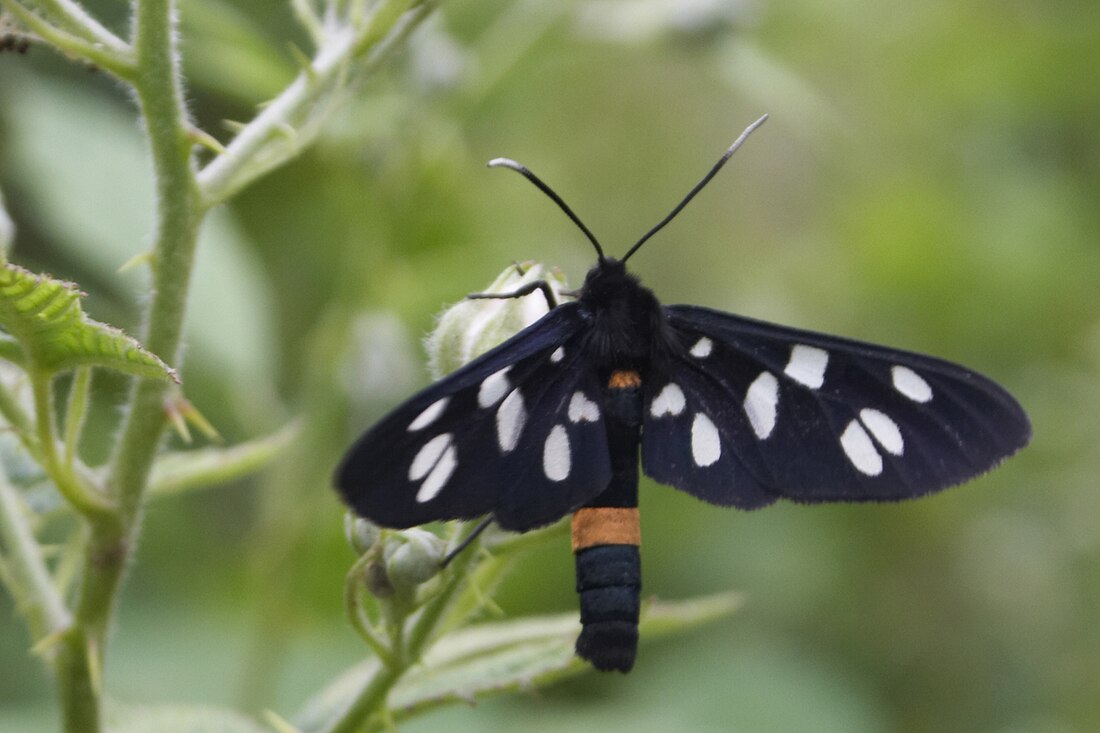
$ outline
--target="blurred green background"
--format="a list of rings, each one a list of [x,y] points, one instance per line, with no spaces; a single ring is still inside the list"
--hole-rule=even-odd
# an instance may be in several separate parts
[[[487,159],[504,154],[531,166],[567,199],[613,254],[620,253],[680,198],[746,124],[767,111],[772,117],[686,212],[632,260],[633,269],[667,303],[692,302],[760,318],[935,354],[980,369],[1016,393],[1034,421],[1034,444],[999,470],[962,488],[905,505],[807,507],[783,504],[753,513],[716,510],[659,485],[642,485],[645,592],[671,598],[731,588],[744,591],[746,606],[726,622],[644,647],[631,675],[591,676],[549,690],[436,713],[401,726],[403,730],[625,730],[1063,733],[1100,729],[1100,205],[1100,5],[1094,2],[752,2],[654,0],[565,2],[453,0],[383,73],[347,99],[310,152],[262,180],[207,222],[188,320],[185,392],[231,443],[264,434],[301,415],[304,433],[278,465],[255,481],[153,502],[122,604],[104,682],[114,698],[135,703],[194,702],[291,712],[330,677],[366,654],[341,615],[342,577],[352,558],[327,474],[352,436],[426,380],[419,342],[441,305],[489,283],[513,259],[559,264],[576,284],[594,259],[590,247],[552,205],[514,175],[483,168]],[[13,260],[80,283],[92,316],[137,332],[146,277],[116,268],[149,244],[151,195],[143,139],[129,101],[109,79],[35,48],[27,56],[0,55],[0,185],[19,230]],[[245,120],[295,73],[287,39],[306,45],[286,6],[269,0],[181,2],[183,51],[195,121],[224,140],[223,119]],[[0,731],[53,730],[52,692],[8,597],[0,601]],[[527,559],[497,597],[510,615],[574,609],[572,560],[564,540]],[[98,374],[99,403],[84,454],[102,460],[117,422],[123,382]],[[121,31],[126,7],[104,0],[88,4]]]

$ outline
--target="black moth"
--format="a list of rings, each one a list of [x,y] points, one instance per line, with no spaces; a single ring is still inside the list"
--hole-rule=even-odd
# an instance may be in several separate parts
[[[335,476],[338,489],[354,512],[383,526],[403,528],[435,520],[489,516],[505,529],[525,532],[573,512],[573,540],[583,628],[575,650],[598,669],[628,671],[635,661],[640,587],[637,502],[638,452],[645,475],[713,504],[751,510],[784,498],[799,502],[890,501],[916,497],[961,483],[990,469],[1027,443],[1031,427],[1021,407],[1003,388],[973,371],[932,357],[776,325],[690,305],[664,306],[624,268],[625,261],[694,197],[765,117],[750,126],[681,202],[619,260],[606,257],[594,236],[554,192],[525,168],[506,158],[489,163],[516,169],[549,196],[583,231],[599,254],[575,301],[564,303],[503,344],[417,394],[369,429],[347,453]],[[519,297],[540,288],[553,301],[544,282],[501,297]]]

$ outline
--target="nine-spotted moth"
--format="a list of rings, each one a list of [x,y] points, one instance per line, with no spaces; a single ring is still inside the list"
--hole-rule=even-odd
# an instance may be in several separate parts
[[[765,117],[750,126],[684,199],[619,260],[607,257],[591,232],[554,192],[523,166],[504,158],[489,163],[518,171],[550,197],[574,221],[595,247],[598,258],[574,301],[561,304],[519,334],[416,395],[368,430],[346,454],[335,478],[338,489],[355,513],[388,527],[408,527],[435,520],[490,516],[503,528],[524,532],[573,512],[573,539],[583,628],[576,651],[599,669],[629,671],[635,659],[640,584],[637,507],[638,455],[645,475],[714,504],[752,510],[783,498],[801,502],[901,500],[937,491],[986,472],[1027,443],[1031,431],[1025,412],[1003,388],[973,371],[932,357],[776,325],[690,305],[664,306],[625,269],[625,261],[694,197]]]

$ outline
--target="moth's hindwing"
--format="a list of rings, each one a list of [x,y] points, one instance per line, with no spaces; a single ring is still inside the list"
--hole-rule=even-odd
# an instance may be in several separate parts
[[[1021,407],[1005,390],[981,375],[954,364],[923,355],[765,323],[693,306],[672,306],[665,309],[671,329],[684,348],[646,386],[646,409],[643,433],[643,468],[649,476],[713,503],[750,508],[784,497],[803,502],[895,500],[914,497],[962,482],[989,470],[1028,442],[1031,427]]]
[[[336,484],[346,501],[358,514],[384,526],[408,527],[439,519],[472,518],[491,513],[502,527],[522,531],[553,521],[599,493],[610,480],[610,468],[602,406],[602,388],[581,347],[587,327],[586,316],[576,304],[565,304],[491,351],[411,398],[361,437],[337,470]]]

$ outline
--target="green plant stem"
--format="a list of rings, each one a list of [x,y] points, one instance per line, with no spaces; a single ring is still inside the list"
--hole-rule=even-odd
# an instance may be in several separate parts
[[[363,579],[368,567],[380,557],[380,545],[376,543],[375,547],[362,555],[351,567],[346,576],[344,588],[344,599],[345,611],[349,621],[360,636],[371,649],[385,667],[395,666],[395,661],[390,648],[379,638],[366,617],[360,599],[363,592]]]
[[[368,727],[375,716],[380,716],[384,709],[386,699],[390,691],[405,671],[405,667],[380,665],[377,671],[335,725],[329,729],[326,733],[362,733],[377,726]]]
[[[317,14],[308,0],[290,0],[291,7],[299,23],[311,38],[315,46],[321,45],[324,39],[325,35],[323,24],[320,18]]]
[[[469,567],[477,555],[476,548],[469,548],[457,556],[447,568],[447,580],[440,592],[426,603],[415,616],[396,633],[389,662],[382,664],[342,715],[325,733],[359,733],[376,730],[383,727],[386,698],[391,690],[408,668],[417,663],[434,635],[445,613],[466,581]]]
[[[63,460],[66,470],[72,470],[85,417],[89,394],[88,390],[91,379],[91,368],[82,366],[75,371],[70,389],[65,416],[64,454]]]
[[[202,211],[191,165],[188,121],[183,101],[172,23],[173,10],[171,0],[138,0],[134,7],[134,45],[136,68],[133,85],[148,135],[156,180],[157,210],[153,270],[154,291],[145,328],[144,345],[169,363],[174,363],[178,354],[195,247]],[[58,673],[68,679],[59,680],[66,732],[100,730],[99,701],[89,649],[102,650],[119,586],[140,525],[139,519],[150,469],[166,423],[163,404],[168,384],[160,380],[139,379],[133,387],[125,424],[110,466],[109,485],[118,508],[111,517],[92,522],[76,609],[76,625],[66,641],[74,660]]]
[[[308,71],[304,71],[239,132],[226,148],[226,152],[210,161],[197,175],[205,206],[214,206],[224,201],[255,179],[297,155],[309,142],[321,115],[314,108],[320,98],[345,76],[350,63],[360,56],[370,54],[364,74],[370,72],[382,56],[371,52],[400,45],[386,40],[402,40],[435,6],[435,2],[421,2],[414,13],[403,15],[411,6],[410,0],[385,0],[362,28],[343,26],[328,32]],[[311,127],[287,134],[290,127],[304,121]]]
[[[72,619],[50,575],[17,493],[4,476],[0,473],[0,532],[5,548],[5,562],[12,580],[12,593],[26,621],[32,637],[39,643],[56,635],[57,643],[44,649],[43,653],[52,657],[62,705],[62,715],[68,732],[98,729],[90,727],[98,718],[98,695],[95,689],[96,672],[93,668],[87,639],[82,629],[72,625]]]
[[[99,44],[118,52],[128,52],[128,45],[100,24],[79,5],[71,0],[30,0],[26,4],[40,10],[45,17],[53,18],[65,29],[93,43]]]
[[[51,480],[65,499],[81,514],[92,519],[110,516],[114,506],[109,501],[76,478],[69,465],[64,464],[59,460],[54,437],[52,396],[50,375],[43,370],[32,367],[29,372],[34,399],[37,429],[37,444],[42,460],[42,466]]]
[[[226,200],[253,180],[295,156],[308,141],[299,136],[285,140],[288,125],[295,123],[303,114],[328,88],[350,59],[354,36],[350,29],[345,28],[329,35],[311,65],[312,73],[303,72],[238,133],[226,148],[226,152],[212,160],[197,176],[207,206],[214,206]],[[273,140],[278,140],[280,144],[272,145]]]
[[[5,564],[10,572],[12,584],[11,591],[21,614],[25,618],[32,637],[36,642],[69,626],[70,616],[59,593],[53,583],[50,574],[30,526],[27,512],[17,491],[8,481],[6,476],[0,471],[0,537],[3,541]]]
[[[136,73],[135,61],[128,47],[84,14],[80,16],[91,24],[76,26],[81,20],[75,16],[66,16],[67,24],[84,29],[79,35],[52,24],[17,0],[0,0],[4,8],[21,24],[48,43],[68,54],[85,60],[124,80],[131,80]],[[100,31],[114,41],[96,38]],[[56,3],[44,3],[51,6]]]
[[[0,414],[14,430],[16,435],[25,449],[38,464],[42,465],[44,461],[36,439],[33,422],[16,397],[5,385],[0,384]]]
[[[318,101],[331,90],[343,88],[349,63],[363,56],[359,71],[369,70],[435,6],[425,1],[412,13],[406,13],[415,0],[382,0],[367,21],[329,28],[308,73],[304,73],[235,138],[232,144],[201,173],[201,185],[193,167],[191,126],[184,102],[173,28],[174,0],[134,0],[132,47],[99,37],[101,29],[70,0],[42,0],[33,6],[45,11],[40,16],[19,0],[0,0],[18,21],[63,52],[89,61],[131,83],[148,137],[155,178],[157,203],[153,260],[153,291],[144,330],[144,346],[170,364],[177,362],[197,235],[206,211],[300,151],[319,125]],[[98,733],[102,728],[99,664],[119,587],[137,537],[152,464],[166,424],[165,403],[167,383],[144,378],[134,382],[124,423],[109,465],[106,484],[111,502],[102,508],[87,500],[92,494],[56,456],[49,379],[32,379],[39,420],[34,434],[48,471],[63,493],[88,519],[81,578],[71,625],[57,637],[55,669],[65,733]],[[357,710],[375,711],[406,666],[383,669],[360,695]],[[415,660],[428,637],[425,632],[413,633],[402,658]],[[287,142],[287,130],[304,120],[309,127]],[[430,613],[432,604],[446,602],[434,598],[421,614],[437,620],[442,609]],[[458,578],[443,597],[450,598]],[[362,717],[350,723],[360,727]]]

